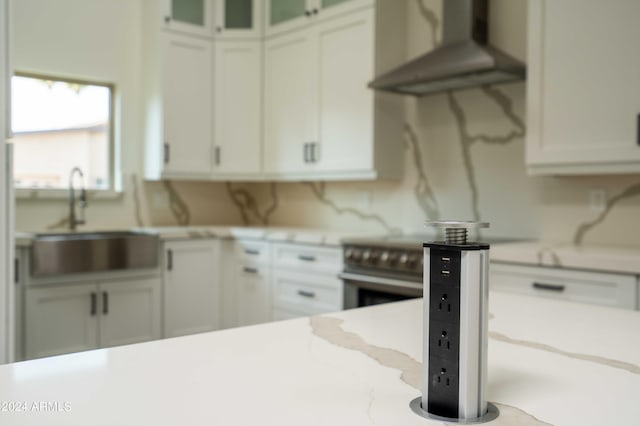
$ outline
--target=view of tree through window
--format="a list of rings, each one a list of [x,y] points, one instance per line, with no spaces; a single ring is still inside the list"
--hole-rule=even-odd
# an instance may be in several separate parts
[[[16,188],[58,189],[68,187],[69,175],[73,167],[79,167],[84,174],[86,187],[92,189],[111,189],[111,87],[105,85],[80,83],[46,77],[36,77],[15,75],[12,79],[12,128],[14,135],[14,180]]]

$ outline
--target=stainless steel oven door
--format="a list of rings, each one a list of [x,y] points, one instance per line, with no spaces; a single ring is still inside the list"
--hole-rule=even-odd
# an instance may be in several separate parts
[[[344,309],[349,309],[421,297],[423,296],[423,284],[416,282],[369,275],[349,273],[342,273],[339,277],[343,280],[344,286]]]

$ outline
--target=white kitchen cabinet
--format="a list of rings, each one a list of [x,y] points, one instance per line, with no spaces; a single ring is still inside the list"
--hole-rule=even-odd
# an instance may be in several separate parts
[[[213,32],[214,0],[152,0],[155,1],[162,1],[162,27],[167,30],[180,32],[191,35],[202,36],[211,36]]]
[[[262,37],[263,11],[263,6],[264,0],[216,0],[215,5],[215,35],[216,39],[258,39]]]
[[[264,172],[271,175],[309,173],[313,171],[310,148],[312,144],[318,142],[318,123],[317,56],[317,41],[313,29],[305,29],[266,41],[265,46],[265,87],[264,112],[265,116],[264,129]]]
[[[35,288],[30,287],[25,290],[25,359],[31,359],[99,348],[98,321],[98,294],[96,286],[93,282],[70,285]]]
[[[215,146],[214,163],[214,173],[216,178],[255,177],[261,172],[262,160],[262,52],[261,43],[257,41],[231,41],[225,40],[215,42],[214,103],[214,142]]]
[[[343,269],[342,251],[340,247],[320,247],[313,245],[281,243],[274,244],[273,253],[272,288],[274,313],[278,313],[276,318],[280,319],[338,311],[343,310],[343,281],[337,277]]]
[[[164,263],[164,337],[172,337],[215,330],[220,328],[221,318],[221,304],[219,252],[219,241],[213,239],[195,240],[169,241],[164,243],[165,258]]]
[[[212,92],[213,50],[211,42],[185,36],[166,33],[164,37],[163,93],[164,157],[163,177],[179,176],[209,177],[212,165],[211,150],[211,142]]]
[[[224,282],[223,287],[223,297],[224,327],[228,328],[271,321],[270,277],[271,261],[271,255],[270,242],[251,239],[240,239],[223,241]]]
[[[28,359],[153,340],[161,338],[161,287],[159,277],[155,275],[137,275],[130,276],[121,273],[119,278],[108,279],[106,274],[101,274],[100,278],[74,279],[69,280],[52,278],[46,283],[38,285],[28,285],[25,290],[24,341],[24,357]]]
[[[253,264],[242,262],[238,262],[237,267],[235,286],[236,288],[236,304],[237,326],[245,326],[263,323],[271,321],[272,308],[271,301],[271,286],[268,265]]]
[[[317,20],[325,18],[329,18],[361,8],[373,5],[375,0],[267,0],[265,17],[266,35],[271,36],[303,27],[307,26]]]
[[[637,309],[637,290],[636,275],[606,273],[598,272],[509,264],[492,262],[490,270],[490,285],[492,290],[497,290],[584,303],[594,304],[629,309]]]
[[[160,339],[162,337],[161,328],[161,287],[159,278],[151,278],[118,280],[109,282],[101,282],[99,286],[99,296],[102,300],[99,322],[100,328],[100,347],[109,347]]]
[[[640,14],[640,2],[628,0],[605,2],[594,0],[574,0],[556,1],[540,0],[529,2],[528,26],[527,97],[527,163],[529,172],[539,174],[569,174],[636,173],[640,170],[640,58],[630,46],[631,41],[640,39],[640,28],[637,24],[637,18]]]
[[[312,25],[268,39],[265,44],[265,117],[264,168],[266,176],[273,179],[291,180],[396,178],[402,175],[403,150],[397,144],[402,140],[403,124],[403,97],[373,92],[366,86],[378,74],[404,61],[404,38],[385,36],[386,45],[382,46],[378,35],[391,29],[390,25],[402,26],[405,18],[402,4],[379,1],[375,7],[366,7],[350,13],[339,14],[328,19],[315,21]]]

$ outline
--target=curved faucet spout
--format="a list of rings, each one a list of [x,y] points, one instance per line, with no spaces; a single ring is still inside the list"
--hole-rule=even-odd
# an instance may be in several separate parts
[[[71,231],[76,230],[77,225],[85,224],[84,210],[87,206],[85,185],[83,173],[79,167],[75,167],[70,171],[69,184],[69,226]],[[81,210],[80,218],[77,217],[75,209],[76,205],[75,192],[73,183],[75,174],[79,174],[81,181],[81,185],[80,194],[78,198],[78,203],[77,203]]]

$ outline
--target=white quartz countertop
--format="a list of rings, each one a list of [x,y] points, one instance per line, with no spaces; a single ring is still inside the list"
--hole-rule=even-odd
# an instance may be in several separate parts
[[[491,245],[490,258],[492,262],[513,263],[553,267],[635,274],[640,275],[640,248],[626,247],[614,247],[591,245],[585,245],[577,246],[572,244],[544,242],[536,242],[507,243]]]
[[[10,425],[394,425],[443,424],[420,418],[409,409],[409,401],[420,394],[422,300],[403,302],[312,317],[30,361],[0,367],[0,425]],[[640,418],[640,337],[640,312],[622,310],[494,292],[490,295],[489,399],[498,406],[502,414],[492,425],[637,425]]]
[[[156,234],[163,240],[174,240],[196,238],[225,238],[248,239],[259,239],[271,241],[322,245],[339,246],[343,238],[363,235],[352,232],[342,232],[329,230],[305,228],[263,227],[233,226],[189,226],[185,227],[148,227],[116,230],[148,232]],[[37,233],[25,232],[16,232],[15,236],[16,246],[29,246]],[[92,232],[105,230],[86,230],[81,229],[77,232]]]

